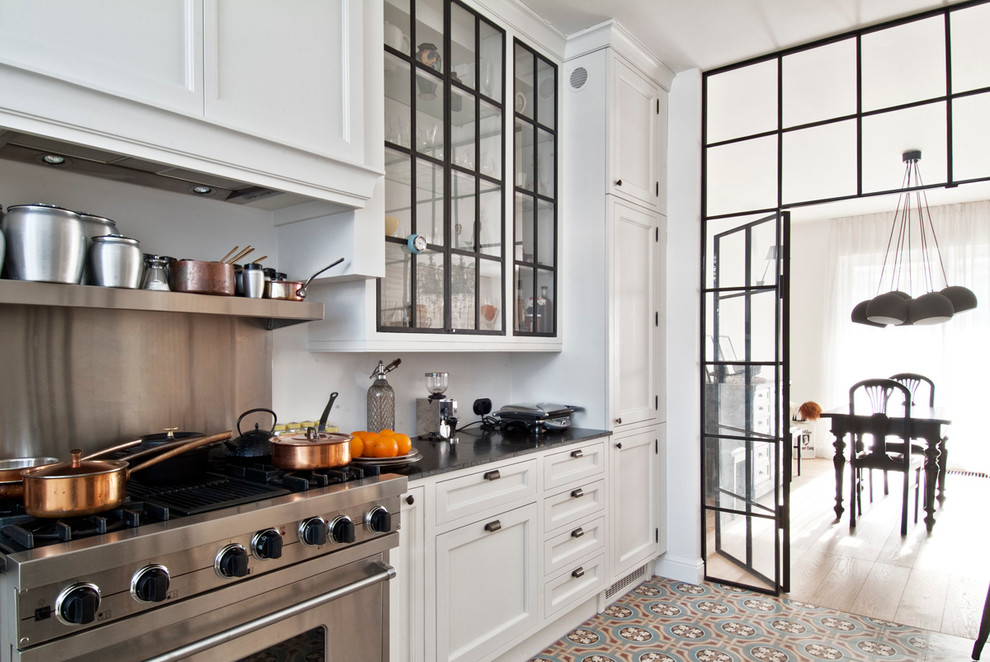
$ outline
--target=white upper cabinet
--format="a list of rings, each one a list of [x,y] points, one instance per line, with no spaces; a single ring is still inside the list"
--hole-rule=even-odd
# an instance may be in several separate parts
[[[609,192],[624,198],[657,209],[660,203],[660,164],[662,160],[660,150],[662,129],[660,100],[661,92],[660,86],[644,77],[619,58],[613,58],[611,135],[609,160],[610,168],[610,187]]]
[[[382,3],[357,0],[148,0],[138,3],[122,0],[80,3],[51,0],[0,0],[0,84],[6,92],[0,102],[0,128],[53,139],[78,150],[79,146],[335,203],[337,210],[365,207],[383,173],[381,121],[383,102],[381,91]]]
[[[187,114],[202,114],[202,59],[203,27],[202,0],[158,0],[136,3],[129,0],[107,0],[98,4],[52,0],[4,0],[0,5],[0,62],[101,91]]]
[[[317,154],[355,161],[363,159],[363,76],[353,74],[351,63],[360,62],[363,47],[360,5],[348,0],[299,0],[273,3],[266,0],[206,0],[205,9],[205,117],[210,121]]]

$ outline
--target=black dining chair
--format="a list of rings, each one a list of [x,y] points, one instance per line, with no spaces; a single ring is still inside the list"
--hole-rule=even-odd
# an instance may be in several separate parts
[[[980,660],[981,653],[990,633],[990,587],[988,591],[984,606],[980,625],[977,638],[974,643],[974,647],[971,656],[973,660]]]
[[[849,389],[849,413],[856,416],[857,400],[860,405],[860,415],[869,417],[869,421],[862,432],[857,432],[852,439],[850,463],[851,469],[851,527],[855,527],[856,514],[862,514],[862,487],[863,471],[876,469],[904,473],[901,515],[901,535],[907,535],[908,498],[912,473],[914,477],[915,499],[915,524],[918,518],[918,506],[920,490],[920,476],[923,460],[914,454],[903,450],[910,447],[910,426],[907,421],[911,418],[911,395],[908,387],[896,381],[888,379],[870,379],[859,382]],[[904,419],[904,424],[895,428],[892,424],[891,417]],[[888,446],[888,437],[898,440]],[[869,405],[864,411],[864,403]]]
[[[926,388],[921,391],[927,390],[928,396],[928,407],[934,407],[935,398],[934,394],[935,390],[934,382],[928,377],[915,373],[898,373],[889,377],[892,380],[897,381],[907,386],[911,394],[912,406],[919,406],[918,392],[923,384]]]
[[[935,407],[935,386],[933,380],[923,375],[915,373],[898,373],[889,378],[907,386],[911,394],[913,408],[924,404],[924,396],[926,392],[928,397],[927,406],[931,408]],[[947,465],[947,437],[943,437],[939,443],[939,473],[938,477],[940,494],[944,493],[945,473]],[[922,444],[912,444],[912,453],[919,455],[924,455],[926,447]],[[885,494],[887,488],[885,473]]]

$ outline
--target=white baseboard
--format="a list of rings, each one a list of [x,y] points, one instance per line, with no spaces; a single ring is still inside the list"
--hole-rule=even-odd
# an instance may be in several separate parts
[[[702,584],[704,577],[704,563],[702,558],[684,558],[672,557],[669,553],[656,560],[654,571],[658,576],[694,584]]]

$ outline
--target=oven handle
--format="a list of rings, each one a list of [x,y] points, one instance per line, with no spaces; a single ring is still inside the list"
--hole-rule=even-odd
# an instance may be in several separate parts
[[[271,625],[378,583],[391,580],[397,576],[393,567],[376,560],[374,564],[380,567],[380,572],[292,606],[272,613],[266,616],[252,620],[230,629],[155,657],[149,658],[144,662],[170,662],[187,657],[228,642],[263,627]]]

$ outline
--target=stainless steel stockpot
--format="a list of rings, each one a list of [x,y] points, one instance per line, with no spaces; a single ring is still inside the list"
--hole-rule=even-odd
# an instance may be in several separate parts
[[[2,220],[2,229],[6,239],[6,271],[9,278],[19,280],[76,283],[80,282],[85,263],[87,243],[85,224],[81,216],[75,212],[53,205],[36,203],[10,206]]]

